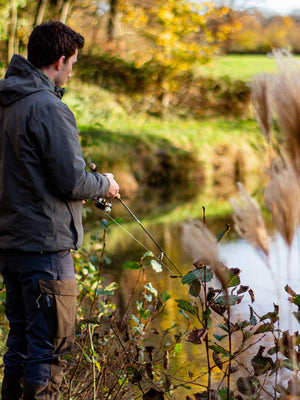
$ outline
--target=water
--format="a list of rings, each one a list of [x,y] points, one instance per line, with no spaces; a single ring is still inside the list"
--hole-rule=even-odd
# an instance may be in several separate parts
[[[274,237],[271,246],[269,268],[261,255],[249,244],[236,236],[232,229],[224,240],[220,242],[220,258],[229,268],[233,267],[241,270],[240,276],[242,284],[250,287],[255,292],[255,309],[261,315],[273,310],[273,304],[280,304],[283,311],[283,315],[286,316],[286,305],[288,296],[284,289],[286,283],[298,293],[300,289],[300,251],[299,239],[300,231],[297,232],[290,251],[278,234]],[[146,251],[151,250],[157,257],[161,253],[139,226],[135,222],[129,226],[123,224],[125,231],[120,226],[113,226],[111,231],[108,235],[106,247],[108,255],[112,263],[109,268],[108,274],[110,278],[116,280],[130,278],[131,271],[124,271],[122,265],[127,261],[138,261]],[[183,233],[183,225],[191,222],[185,220],[180,222],[151,225],[147,224],[147,229],[179,269],[183,275],[193,269],[193,258],[187,252],[184,246]],[[153,284],[162,289],[166,287],[173,295],[177,295],[181,282],[178,286],[173,279],[169,278],[170,275],[178,275],[178,271],[164,258],[165,267],[163,273],[157,274],[149,268],[147,272]],[[231,223],[230,216],[211,219],[208,223],[212,232],[216,234],[225,229],[227,223]],[[248,304],[250,304],[250,297],[246,297],[240,308],[248,310]],[[285,317],[283,328],[292,328]]]

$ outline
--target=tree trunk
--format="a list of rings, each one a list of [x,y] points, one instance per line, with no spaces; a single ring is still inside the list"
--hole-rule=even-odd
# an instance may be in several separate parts
[[[108,41],[110,42],[114,40],[115,36],[115,25],[117,10],[119,0],[110,0],[110,11],[107,28],[107,33]]]
[[[62,6],[60,18],[60,22],[64,23],[65,24],[67,19],[71,4],[72,0],[68,0],[64,1]]]
[[[11,0],[11,21],[9,33],[8,42],[8,61],[9,63],[14,53],[15,47],[16,34],[17,26],[17,7],[16,0]]]
[[[39,25],[43,22],[43,18],[44,18],[45,11],[48,1],[49,0],[39,0],[36,17],[35,16],[34,26]]]

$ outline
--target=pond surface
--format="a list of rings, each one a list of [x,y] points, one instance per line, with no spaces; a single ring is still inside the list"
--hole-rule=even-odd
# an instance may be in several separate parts
[[[255,301],[252,305],[256,312],[261,315],[274,310],[273,304],[279,304],[281,311],[281,330],[298,329],[295,320],[290,318],[291,311],[284,288],[287,283],[298,293],[300,288],[300,260],[299,231],[290,252],[286,247],[279,236],[275,236],[271,249],[270,262],[271,268],[267,267],[261,256],[247,243],[237,237],[232,230],[220,244],[220,258],[229,267],[240,268],[241,284],[249,286],[255,292]],[[149,249],[158,257],[161,253],[136,222],[127,223],[132,220],[119,206],[111,213],[114,218],[120,214],[125,221],[120,226],[112,226],[107,238],[106,247],[111,263],[103,273],[108,282],[115,281],[119,283],[120,287],[118,300],[121,307],[126,305],[129,297],[136,284],[138,271],[124,271],[123,264],[128,261],[139,261],[140,257]],[[147,280],[160,292],[167,291],[172,297],[168,302],[162,318],[156,321],[154,326],[160,332],[171,327],[174,323],[178,323],[177,331],[186,329],[187,323],[191,323],[189,329],[201,326],[193,325],[197,321],[187,321],[184,316],[180,315],[175,299],[191,299],[188,293],[188,286],[182,284],[180,279],[171,278],[170,275],[178,275],[172,265],[164,258],[166,266],[161,273],[154,272],[150,265],[146,270]],[[183,275],[194,269],[193,264],[193,259],[185,247],[186,240],[183,236],[185,231],[184,227],[192,222],[186,217],[180,221],[172,222],[152,223],[145,219],[145,225],[151,234],[178,268]],[[206,370],[204,346],[197,346],[183,341],[182,350],[172,368],[178,368],[180,377],[188,379],[187,372],[183,373],[182,364],[185,363],[185,370],[190,370],[199,376]],[[225,229],[227,223],[231,224],[231,218],[227,215],[209,216],[206,220],[207,225],[215,235]],[[233,308],[233,319],[240,320],[249,319],[249,306],[251,302],[250,296],[246,294],[241,304]],[[130,206],[139,218],[154,210],[145,203],[144,210],[141,205],[136,209],[133,202]],[[104,217],[109,220],[104,214],[99,214],[99,218],[89,222],[91,231],[101,230],[100,220]],[[157,345],[156,338],[149,337],[149,344]],[[220,375],[215,371],[214,378],[215,383],[220,380]],[[191,211],[196,201],[191,201],[189,205]],[[257,352],[257,347],[252,347],[252,356]],[[213,324],[220,322],[217,317]],[[198,217],[202,218],[200,211]],[[203,378],[202,383],[206,384]]]

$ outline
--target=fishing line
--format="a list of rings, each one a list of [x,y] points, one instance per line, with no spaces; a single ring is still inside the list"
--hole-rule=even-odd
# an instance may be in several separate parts
[[[153,255],[153,252],[149,249],[141,242],[127,230],[116,220],[107,213],[104,214],[115,224],[119,227],[128,235],[134,240],[142,247],[147,251],[152,253]],[[164,263],[160,257],[154,255],[154,256],[159,262],[161,264],[170,272],[172,277],[176,277],[174,275],[174,271],[173,271],[169,268],[167,264]],[[182,274],[179,275],[182,277]]]
[[[162,264],[171,272],[169,268],[162,261],[164,256],[169,262],[176,270],[180,277],[183,277],[182,273],[164,251],[157,241],[156,241],[150,233],[142,224],[136,216],[121,198],[121,196],[118,192],[114,198],[120,201],[120,202],[127,211],[133,218],[148,236],[156,246],[157,246],[161,253],[159,257],[157,258],[161,264]],[[109,212],[111,211],[112,203],[108,201],[104,198],[95,198],[96,202],[96,207],[102,210],[109,216]],[[98,172],[96,164],[90,162],[89,166],[92,172]],[[128,232],[127,232],[131,237],[139,243],[139,241],[135,238]],[[140,243],[148,252],[149,250],[145,246]],[[125,233],[127,231],[124,229]]]

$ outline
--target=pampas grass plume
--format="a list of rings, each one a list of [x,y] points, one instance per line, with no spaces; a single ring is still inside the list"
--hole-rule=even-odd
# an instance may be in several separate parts
[[[256,118],[259,124],[261,130],[265,136],[268,143],[270,143],[271,137],[272,125],[272,121],[271,100],[270,96],[271,80],[269,75],[265,74],[259,74],[254,77],[251,87],[252,102],[254,109]]]
[[[296,228],[299,223],[300,213],[300,203],[299,205],[300,194],[299,177],[292,166],[287,165],[279,171],[273,170],[271,181],[269,183],[266,188],[264,196],[265,205],[271,213],[275,227],[284,239],[288,246],[291,246],[294,236]]]
[[[299,64],[290,57],[287,57],[285,53],[276,52],[275,57],[279,69],[279,73],[274,78],[274,83],[272,91],[272,103],[274,111],[278,118],[278,122],[280,130],[283,133],[288,155],[295,169],[300,173],[300,90],[300,71]]]
[[[256,200],[249,195],[242,184],[238,182],[239,196],[240,201],[233,199],[230,200],[233,207],[233,217],[234,227],[238,235],[247,241],[257,249],[262,251],[267,257],[269,254],[269,250],[270,240],[260,208]]]
[[[223,265],[219,258],[219,248],[217,239],[209,230],[204,223],[197,221],[191,221],[183,225],[183,240],[184,248],[191,254],[195,261],[193,265],[203,265],[210,266],[221,283],[224,290],[226,291],[228,282],[227,281],[226,270]]]

